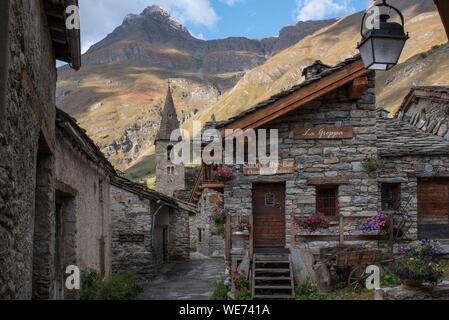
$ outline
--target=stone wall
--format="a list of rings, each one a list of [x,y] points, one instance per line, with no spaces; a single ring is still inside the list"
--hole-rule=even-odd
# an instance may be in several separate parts
[[[112,272],[129,271],[134,271],[144,280],[154,277],[160,269],[163,264],[172,261],[184,261],[189,260],[190,253],[189,220],[189,213],[183,210],[162,206],[155,201],[148,199],[137,193],[131,192],[117,186],[111,186],[112,237]]]
[[[111,203],[112,225],[112,270],[114,273],[122,271],[134,271],[143,278],[150,278],[154,276],[158,265],[154,262],[153,253],[153,227],[152,229],[153,219],[152,208],[150,200],[144,200],[134,193],[128,192],[115,186],[111,186]],[[137,234],[143,236],[139,241],[127,239],[126,235],[132,236]]]
[[[415,241],[418,237],[418,211],[417,190],[419,178],[449,178],[449,156],[443,156],[439,155],[433,156],[415,156],[393,157],[382,157],[383,164],[379,174],[379,182],[397,182],[401,184],[401,188],[400,192],[401,198],[401,206],[406,209],[411,226],[407,231],[406,237]],[[381,204],[380,202],[381,196],[379,192],[379,210],[381,210]]]
[[[175,191],[184,190],[185,188],[185,169],[184,165],[176,165],[172,163],[168,159],[167,148],[174,144],[166,141],[158,140],[156,143],[156,190],[160,192],[169,196],[174,196]]]
[[[315,198],[316,186],[311,184],[309,179],[325,183],[329,181],[345,181],[339,183],[338,192],[339,213],[344,216],[358,216],[363,217],[375,215],[377,211],[378,188],[376,175],[366,171],[362,162],[369,159],[377,159],[376,137],[376,126],[374,76],[369,77],[369,87],[358,101],[349,101],[347,97],[347,88],[343,88],[276,120],[264,128],[271,129],[279,129],[280,159],[295,159],[297,167],[294,174],[267,176],[243,176],[241,167],[235,180],[226,184],[224,193],[225,207],[232,215],[252,215],[252,185],[256,182],[285,182],[286,188],[285,219],[286,223],[286,243],[301,247],[320,248],[326,246],[334,246],[338,242],[320,241],[295,242],[295,234],[310,235],[306,232],[298,230],[293,226],[293,217],[298,216],[306,216],[315,212]],[[353,129],[353,139],[341,140],[298,140],[293,137],[293,129],[298,128],[325,127],[337,127],[350,125]],[[320,235],[335,236],[339,235],[339,223],[337,220],[332,227],[319,233]],[[357,234],[358,230],[352,225],[345,225],[345,235]]]
[[[189,212],[179,209],[172,209],[169,216],[170,220],[169,233],[169,259],[172,261],[188,261],[190,258],[190,240],[189,217]]]
[[[11,1],[9,21],[10,37],[9,57],[10,64],[6,92],[5,120],[0,129],[0,239],[1,245],[0,254],[0,299],[30,299],[32,294],[34,214],[35,210],[35,189],[37,184],[47,183],[42,190],[52,188],[54,181],[54,161],[50,155],[46,166],[39,174],[40,181],[36,181],[36,164],[40,137],[42,146],[53,147],[54,140],[56,70],[50,36],[47,27],[47,23],[41,1]],[[50,298],[53,294],[52,284],[41,289],[35,286],[36,298]],[[52,262],[52,250],[51,242],[46,253],[47,257],[40,266],[41,270],[50,267]],[[55,200],[47,196],[46,203],[40,202],[40,206],[50,208]],[[51,282],[52,277],[51,272],[43,276],[42,281]],[[48,217],[45,228],[52,231],[52,220]]]
[[[190,233],[191,247],[197,249],[197,251],[207,256],[224,256],[224,238],[220,235],[214,235],[215,224],[213,218],[214,215],[218,207],[222,206],[222,194],[211,189],[204,189],[198,204],[199,213],[190,217]],[[199,230],[201,230],[201,241],[199,241]]]
[[[58,131],[57,133],[56,158],[56,192],[64,194],[64,202],[72,207],[71,212],[67,209],[65,214],[72,214],[72,219],[75,219],[76,230],[72,230],[76,235],[76,261],[81,270],[89,268],[109,274],[111,269],[111,221],[110,198],[110,178],[105,171],[89,160]]]

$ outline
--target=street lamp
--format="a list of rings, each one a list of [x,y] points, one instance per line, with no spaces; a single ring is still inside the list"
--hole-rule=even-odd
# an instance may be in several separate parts
[[[404,18],[401,12],[396,8],[386,3],[386,0],[383,0],[382,3],[377,4],[372,8],[371,12],[376,15],[375,19],[379,19],[376,24],[364,31],[364,26],[367,25],[368,10],[363,17],[361,29],[362,41],[358,45],[358,49],[360,50],[361,56],[366,68],[370,70],[378,70],[385,71],[390,69],[397,64],[406,42],[409,38],[408,33],[406,35],[404,28]],[[380,14],[380,7],[385,7],[393,10],[397,12],[401,19],[401,24],[394,22],[387,22],[391,18],[389,14]]]

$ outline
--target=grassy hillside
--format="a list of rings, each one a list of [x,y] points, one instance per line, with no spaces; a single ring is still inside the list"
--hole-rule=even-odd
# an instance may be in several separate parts
[[[177,109],[180,118],[187,117],[195,112],[208,108],[210,103],[216,101],[220,93],[219,87],[232,85],[240,77],[239,73],[215,74],[196,74],[174,70],[169,70],[158,68],[152,68],[137,62],[118,62],[105,65],[86,65],[78,72],[74,72],[64,69],[59,71],[58,94],[58,106],[76,118],[81,127],[86,128],[88,133],[115,166],[121,170],[125,170],[136,162],[143,155],[147,154],[152,145],[159,126],[160,112],[164,104],[168,80],[170,80]]]
[[[417,54],[388,72],[378,73],[377,78],[377,104],[379,108],[390,110],[392,115],[397,112],[404,98],[409,92],[411,87],[416,86],[441,85],[449,86],[449,44],[437,46],[428,51]]]

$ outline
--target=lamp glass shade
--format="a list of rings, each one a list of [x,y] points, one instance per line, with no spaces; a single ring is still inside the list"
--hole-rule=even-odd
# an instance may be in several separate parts
[[[385,14],[380,16],[380,24],[378,28],[369,30],[362,34],[362,41],[358,46],[361,56],[366,68],[370,70],[378,70],[385,71],[390,69],[395,66],[398,62],[408,37],[405,33],[403,25],[393,22],[388,22],[390,16]]]

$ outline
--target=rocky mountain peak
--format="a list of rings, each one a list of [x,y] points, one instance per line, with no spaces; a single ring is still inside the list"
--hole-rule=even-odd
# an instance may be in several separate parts
[[[176,30],[181,32],[188,33],[188,31],[183,25],[170,15],[170,13],[158,5],[153,5],[144,9],[140,15],[134,14],[128,14],[123,21],[123,25],[140,24],[147,22],[153,22],[160,23],[161,25],[170,27]]]

